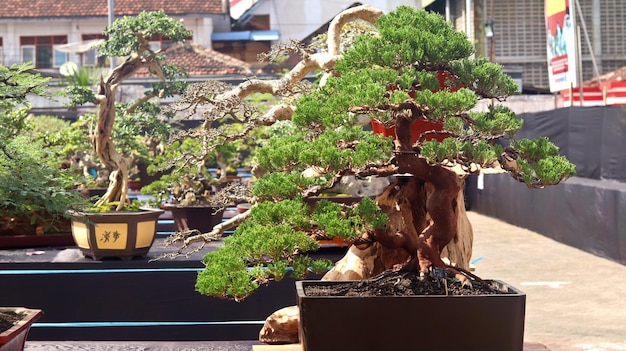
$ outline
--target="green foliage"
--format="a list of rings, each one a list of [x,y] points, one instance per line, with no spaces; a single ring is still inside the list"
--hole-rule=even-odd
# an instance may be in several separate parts
[[[205,265],[204,270],[199,272],[196,280],[195,289],[202,294],[222,298],[232,298],[237,300],[241,299],[255,291],[258,287],[259,283],[253,280],[251,275],[260,276],[264,273],[262,269],[251,270],[247,270],[246,262],[234,249],[222,248],[219,251],[207,254],[204,260]]]
[[[98,80],[104,72],[102,68],[82,67],[78,67],[74,62],[68,62],[61,66],[60,71],[61,75],[66,79],[70,86],[87,87],[93,87]]]
[[[189,160],[185,160],[185,155],[192,155],[203,148],[201,139],[189,137],[165,144],[163,152],[154,156],[147,168],[149,174],[159,174],[159,178],[151,183],[143,186],[141,190],[144,195],[152,195],[155,199],[154,206],[167,202],[179,203],[187,205],[213,202],[213,186],[217,185],[217,181],[208,170],[208,161],[202,158]],[[201,135],[195,133],[191,135]]]
[[[516,160],[519,174],[525,183],[530,184],[550,185],[559,183],[562,179],[576,175],[575,166],[567,160],[564,156],[560,156],[558,147],[548,140],[546,137],[535,139],[527,139],[513,140],[511,146],[518,152],[519,156]]]
[[[519,88],[515,81],[502,72],[502,66],[498,64],[489,62],[487,58],[483,57],[478,57],[475,59],[465,59],[451,62],[452,69],[456,74],[460,82],[466,87],[471,87],[474,91],[495,96],[510,96],[519,93]]]
[[[299,167],[298,169],[303,169],[298,160],[300,153],[306,148],[306,144],[303,142],[305,135],[301,133],[297,133],[293,135],[285,135],[281,137],[272,138],[265,143],[264,147],[257,151],[256,158],[257,163],[270,171],[285,170],[290,170]]]
[[[112,201],[99,206],[87,206],[84,210],[88,212],[97,213],[104,213],[116,211],[119,204],[119,201]],[[133,200],[129,203],[123,204],[121,211],[132,212],[136,212],[141,211],[145,204],[137,200]]]
[[[91,102],[100,106],[99,112],[109,112],[104,106],[101,98],[96,94],[106,95],[106,92],[113,92],[116,86],[129,77],[139,68],[148,67],[151,74],[156,75],[163,80],[153,83],[145,92],[145,96],[131,103],[116,102],[114,114],[101,113],[98,117],[91,114],[85,118],[92,120],[80,126],[88,129],[86,134],[83,128],[84,136],[93,135],[91,128],[97,124],[90,122],[99,118],[108,118],[111,122],[97,121],[98,126],[104,125],[106,130],[98,133],[110,134],[114,147],[106,149],[108,153],[119,152],[130,165],[130,172],[139,163],[150,163],[158,148],[149,148],[147,144],[156,145],[169,137],[169,127],[167,119],[172,117],[172,113],[161,110],[160,102],[154,103],[150,99],[169,97],[179,94],[186,88],[187,83],[179,80],[187,75],[182,67],[164,64],[164,54],[150,50],[149,42],[155,35],[161,35],[174,43],[183,41],[191,35],[181,22],[169,18],[163,11],[151,12],[142,11],[138,16],[117,18],[114,23],[107,27],[104,32],[108,39],[96,47],[100,56],[127,57],[127,59],[117,67],[105,78],[101,78],[97,94],[90,87],[74,84],[66,90],[65,95],[70,97],[69,106],[76,106]],[[120,200],[126,193],[116,190],[115,194]],[[118,179],[117,184],[125,184],[126,179]],[[85,148],[80,151],[86,153],[92,148]],[[82,146],[79,141],[71,146]],[[68,139],[78,140],[69,135]],[[116,202],[107,197],[107,201]],[[95,138],[90,141],[101,140]],[[123,172],[123,177],[128,174]]]
[[[313,165],[325,169],[328,173],[351,167],[357,168],[387,157],[391,155],[392,147],[388,140],[377,137],[359,127],[353,127],[351,128],[344,128],[337,130],[328,130],[319,137],[311,142],[307,143],[308,147],[303,149],[299,156],[299,161],[306,165]]]
[[[172,64],[163,64],[160,68],[166,81],[158,81],[151,84],[150,89],[145,92],[145,95],[150,96],[158,96],[161,98],[167,98],[172,97],[186,90],[189,83],[184,79],[188,77],[188,74],[185,68],[183,67]],[[163,63],[163,60],[159,61]],[[161,112],[167,112],[166,110]]]
[[[480,140],[474,144],[466,143],[464,144],[463,149],[468,158],[474,160],[472,161],[482,167],[488,167],[493,165],[499,158],[503,151],[502,147],[498,144],[492,145],[484,140]]]
[[[149,12],[143,11],[134,17],[126,16],[117,18],[113,24],[105,28],[104,32],[109,38],[97,47],[99,55],[103,56],[118,57],[128,56],[132,53],[140,52],[141,44],[140,38],[147,40],[154,35],[159,34],[170,39],[173,42],[182,42],[186,38],[191,36],[191,33],[186,30],[181,22],[173,20],[162,11]]]
[[[427,141],[424,143],[420,154],[430,162],[433,163],[440,163],[446,160],[452,161],[458,159],[460,155],[461,150],[463,149],[464,143],[460,141],[453,138],[446,138],[441,142],[433,141]]]
[[[559,156],[559,151],[558,147],[549,141],[546,137],[535,139],[528,139],[512,140],[512,147],[525,159],[531,162],[535,163],[545,157],[555,156]]]
[[[67,210],[82,207],[87,203],[78,192],[74,191],[75,178],[69,169],[62,168],[54,149],[47,147],[40,135],[43,128],[34,122],[35,118],[28,118],[29,105],[26,96],[30,94],[49,96],[46,87],[49,79],[30,72],[33,67],[30,63],[8,67],[0,66],[0,138],[0,211],[3,215],[29,218],[31,223],[44,225],[44,231],[55,228],[61,219],[69,217]],[[48,128],[52,129],[51,123]]]
[[[391,141],[366,131],[359,127],[352,128],[330,129],[313,140],[308,140],[305,134],[301,133],[273,138],[261,149],[257,150],[256,159],[259,164],[270,171],[290,171],[303,170],[309,166],[313,166],[323,169],[329,173],[349,167],[361,167],[382,158],[391,157],[392,145]]]
[[[340,71],[348,71],[377,66],[388,67],[395,69],[418,63],[437,65],[447,64],[451,61],[468,57],[473,53],[473,46],[466,38],[465,34],[457,31],[438,14],[423,11],[419,11],[407,6],[401,6],[391,13],[380,17],[376,23],[380,36],[361,36],[355,41],[354,49],[346,53],[343,60],[335,67]]]
[[[308,229],[311,225],[308,220],[310,211],[301,201],[292,200],[275,203],[262,203],[257,207],[251,209],[251,219],[238,227],[233,235],[224,239],[225,245],[216,251],[208,253],[204,258],[205,270],[199,273],[195,290],[210,296],[233,298],[239,300],[253,292],[260,284],[273,280],[280,280],[290,271],[296,276],[301,277],[311,270],[318,272],[328,269],[330,263],[326,260],[317,262],[299,254],[318,249],[318,242],[300,229]]]
[[[123,103],[115,104],[118,112],[113,129],[112,138],[116,142],[116,146],[122,154],[128,157],[136,163],[142,161],[149,164],[154,156],[149,148],[146,144],[146,141],[151,138],[157,141],[166,141],[172,130],[172,126],[166,115],[161,114],[161,108],[159,104],[148,101],[140,105],[131,113],[127,113],[128,105]]]
[[[340,204],[323,199],[317,202],[312,218],[318,227],[324,231],[329,237],[338,237],[345,240],[353,240],[359,237],[365,232],[371,229],[379,229],[384,228],[387,222],[387,216],[383,214],[373,200],[365,196],[356,207],[345,207]]]
[[[79,106],[88,103],[96,103],[96,95],[92,87],[83,86],[75,85],[71,85],[64,90],[61,94],[62,95],[69,98],[69,100],[66,104],[71,107]]]
[[[29,217],[32,223],[44,223],[48,229],[57,225],[59,220],[69,217],[67,211],[73,209],[80,209],[89,204],[78,191],[73,190],[75,185],[75,178],[70,169],[62,169],[54,167],[48,164],[47,159],[53,157],[40,141],[32,140],[23,136],[18,136],[5,143],[5,149],[0,154],[0,213],[10,216]]]
[[[0,146],[2,146],[3,142],[19,134],[25,128],[27,113],[30,107],[26,97],[30,94],[47,97],[49,94],[46,89],[49,78],[43,78],[40,74],[31,72],[34,68],[33,64],[27,63],[19,65],[13,65],[10,67],[0,65],[0,124],[2,127],[0,130]]]
[[[499,105],[489,105],[489,109],[487,113],[479,112],[470,112],[470,118],[473,120],[472,129],[482,137],[503,136],[506,135],[513,137],[518,130],[521,129],[524,121],[516,117],[515,113],[506,107]]]
[[[387,218],[370,198],[364,198],[357,207],[347,207],[324,199],[317,202],[314,212],[299,199],[275,202],[263,202],[251,209],[251,218],[237,228],[233,235],[224,239],[225,245],[216,251],[206,255],[203,261],[207,268],[199,274],[196,285],[197,291],[211,296],[241,299],[253,292],[260,284],[272,280],[280,280],[288,273],[297,278],[304,278],[308,272],[323,273],[332,267],[332,262],[325,260],[312,260],[306,253],[317,249],[319,245],[308,233],[315,225],[331,238],[335,236],[346,239],[352,239],[361,235],[365,229],[381,228],[386,225]]]
[[[253,195],[264,201],[279,201],[284,199],[288,199],[296,197],[301,194],[303,190],[307,188],[314,183],[315,180],[311,178],[305,177],[301,174],[297,173],[271,172],[257,181],[254,185],[253,190]]]

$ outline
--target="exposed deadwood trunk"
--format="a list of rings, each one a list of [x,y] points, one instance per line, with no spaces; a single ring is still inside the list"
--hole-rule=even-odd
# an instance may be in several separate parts
[[[106,79],[101,79],[96,97],[96,103],[98,107],[98,120],[95,133],[92,142],[99,159],[111,172],[109,178],[110,182],[106,193],[97,201],[96,206],[111,202],[120,201],[116,210],[121,210],[124,205],[129,202],[128,195],[129,166],[131,161],[117,151],[111,137],[116,116],[115,101],[116,88],[126,79],[133,75],[139,68],[147,66],[163,80],[163,75],[155,60],[155,54],[144,57],[143,53],[148,50],[148,42],[140,34],[141,49],[129,57],[125,62],[114,68]],[[131,106],[132,110],[136,106]]]
[[[419,234],[427,228],[431,220],[429,215],[426,211],[427,197],[432,194],[434,187],[413,177],[407,177],[389,186],[377,199],[378,204],[389,217],[386,233],[395,234],[386,239],[380,232],[377,238],[383,237],[383,243],[377,242],[367,247],[351,246],[345,256],[335,264],[333,268],[323,276],[323,280],[360,280],[372,277],[398,265],[404,265],[416,252],[411,253],[400,246],[396,249],[384,246],[391,245],[391,240],[395,239],[400,241],[417,242]],[[455,200],[457,230],[455,235],[441,252],[441,257],[458,267],[468,269],[472,253],[473,231],[464,207],[464,197],[463,192],[459,191]],[[412,239],[405,239],[403,235],[410,235]],[[409,193],[405,190],[409,187],[413,189]],[[403,234],[396,236],[396,232]],[[407,193],[412,195],[407,197]]]
[[[426,228],[431,219],[425,210],[428,198],[434,192],[434,188],[431,184],[421,181],[414,177],[408,177],[402,180],[404,187],[411,187],[410,196],[404,196],[408,192],[397,189],[398,183],[391,184],[376,200],[390,217],[388,231],[395,232],[412,233],[417,241],[417,234]],[[322,280],[363,280],[377,275],[398,265],[405,265],[411,254],[402,248],[396,249],[388,248],[377,242],[372,245],[361,249],[355,245],[351,246],[345,256],[335,264],[333,268],[323,276]],[[441,257],[448,260],[454,265],[464,269],[468,269],[472,253],[473,231],[465,210],[463,190],[459,190],[455,203],[456,224],[456,234],[444,248],[441,253]],[[268,343],[284,340],[298,340],[298,330],[290,329],[290,325],[297,325],[299,318],[297,306],[288,307],[289,315],[281,311],[268,317],[260,333],[260,341]]]
[[[116,149],[113,143],[111,136],[115,119],[115,91],[116,85],[110,83],[113,72],[106,82],[102,80],[99,87],[97,103],[99,107],[98,114],[98,121],[93,142],[96,153],[101,161],[111,172],[109,178],[109,185],[106,193],[96,202],[96,206],[98,206],[115,201],[119,201],[118,209],[119,211],[128,200],[128,160],[123,157]]]

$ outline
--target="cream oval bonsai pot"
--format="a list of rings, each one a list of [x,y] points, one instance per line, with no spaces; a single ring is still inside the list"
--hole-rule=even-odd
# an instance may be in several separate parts
[[[72,212],[72,235],[75,243],[85,256],[91,257],[95,260],[101,260],[102,258],[115,257],[129,260],[136,256],[146,256],[155,240],[159,216],[165,212],[160,209],[144,209],[139,211],[83,212]]]

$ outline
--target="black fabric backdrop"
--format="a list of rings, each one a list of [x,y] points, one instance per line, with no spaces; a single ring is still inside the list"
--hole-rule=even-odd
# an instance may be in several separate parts
[[[467,179],[467,195],[471,210],[532,230],[561,242],[616,261],[626,265],[626,107],[571,107],[546,112],[523,114],[518,116],[524,120],[524,126],[515,138],[532,138],[546,136],[560,148],[561,153],[576,165],[577,176],[558,185],[539,189],[531,189],[512,179],[508,174],[484,175],[484,189],[478,189],[478,179],[475,175]]]
[[[522,114],[518,116],[525,121],[521,131],[517,134],[515,138],[533,138],[541,136],[546,136],[561,149],[562,154],[568,157],[570,161],[576,165],[577,176],[585,178],[615,180],[626,182],[626,106],[612,106],[608,107],[573,107],[535,113]]]

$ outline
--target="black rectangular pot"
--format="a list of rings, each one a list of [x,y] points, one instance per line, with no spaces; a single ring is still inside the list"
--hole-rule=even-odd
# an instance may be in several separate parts
[[[506,294],[463,296],[387,296],[365,297],[327,296],[304,296],[304,287],[313,284],[323,284],[327,285],[342,283],[337,281],[296,281],[298,305],[300,310],[300,340],[305,351],[310,351],[425,350],[448,351],[473,350],[523,351],[525,307],[526,294],[501,281],[487,281],[510,293]]]

